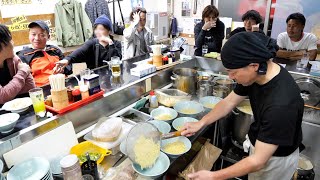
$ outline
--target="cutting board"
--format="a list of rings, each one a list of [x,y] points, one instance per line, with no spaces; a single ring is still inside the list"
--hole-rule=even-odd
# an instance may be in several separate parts
[[[78,144],[77,138],[72,122],[67,122],[69,123],[64,124],[53,130],[42,135],[37,137],[31,141],[28,142],[8,152],[3,155],[5,161],[8,167],[18,164],[24,161],[33,157],[43,157],[49,160],[49,161],[54,159],[59,156],[68,154],[72,146]]]

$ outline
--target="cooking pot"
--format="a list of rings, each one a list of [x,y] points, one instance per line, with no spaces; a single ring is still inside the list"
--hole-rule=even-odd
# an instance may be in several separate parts
[[[227,87],[229,91],[228,94],[233,90],[236,84],[235,81],[229,78],[223,77],[215,77],[217,78],[213,78],[215,79],[213,80],[216,86],[223,86]]]
[[[207,96],[212,96],[213,94],[213,82],[212,82],[209,80],[199,80],[198,83],[198,97],[201,98]]]
[[[174,87],[175,87],[180,90],[190,94],[194,94],[196,93],[197,79],[197,71],[193,69],[187,68],[182,68],[178,69],[175,69],[173,72],[173,76],[171,76],[171,78],[174,82],[173,81]]]
[[[231,92],[229,88],[227,86],[221,85],[217,85],[213,87],[213,95],[217,97],[224,98]]]
[[[232,138],[239,144],[242,145],[243,143],[246,139],[246,135],[248,132],[250,128],[250,126],[254,121],[252,110],[251,111],[251,112],[244,108],[245,107],[251,107],[249,99],[246,99],[239,104],[233,112],[235,118],[234,119],[232,134]]]

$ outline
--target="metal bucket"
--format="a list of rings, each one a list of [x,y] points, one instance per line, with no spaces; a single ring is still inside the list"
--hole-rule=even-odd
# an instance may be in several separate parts
[[[171,78],[174,82],[174,87],[175,87],[180,90],[190,94],[194,94],[196,93],[197,79],[197,71],[193,69],[187,68],[181,68],[173,71],[173,76],[171,76]]]

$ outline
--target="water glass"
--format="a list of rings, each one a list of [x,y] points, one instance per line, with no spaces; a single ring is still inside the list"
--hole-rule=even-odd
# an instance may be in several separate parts
[[[203,56],[208,53],[208,46],[207,45],[203,45],[202,48],[202,56]]]
[[[80,78],[83,83],[83,79],[90,76],[91,74],[91,70],[87,68],[85,69],[80,71]]]
[[[43,117],[45,116],[46,110],[44,101],[44,97],[42,88],[36,88],[29,90],[29,95],[32,101],[35,114],[38,116]]]
[[[298,60],[296,66],[297,69],[303,69],[307,68],[307,67],[309,60],[309,53],[307,52],[305,52],[302,57],[301,60]]]

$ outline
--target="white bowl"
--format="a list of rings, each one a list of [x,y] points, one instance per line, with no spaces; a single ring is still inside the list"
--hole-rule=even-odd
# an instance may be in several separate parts
[[[2,110],[3,109],[7,111],[10,111],[14,113],[20,113],[25,111],[30,107],[28,106],[32,105],[32,101],[30,97],[26,97],[24,98],[17,98],[13,100],[7,102],[2,106]]]
[[[49,161],[44,158],[36,157],[34,157],[19,164],[14,166],[13,167],[8,173],[7,178],[7,180],[31,180],[40,179],[46,176],[48,172],[49,170],[50,172],[50,166]]]
[[[177,103],[176,103],[173,108],[178,112],[181,117],[190,117],[199,118],[199,117],[204,110],[203,106],[199,103],[194,101],[181,101]]]
[[[168,170],[168,169],[170,165],[170,161],[167,155],[162,152],[160,152],[160,154],[154,165],[150,168],[144,169],[142,170],[140,166],[136,164],[132,164],[133,169],[139,174],[143,176],[148,178],[155,179],[159,177]]]
[[[171,131],[171,127],[167,122],[159,120],[151,120],[153,121],[148,121],[151,123],[156,126],[159,131],[163,134],[169,133]]]
[[[173,128],[177,130],[178,132],[180,128],[184,126],[185,123],[190,122],[198,122],[198,120],[194,118],[190,117],[180,117],[176,119],[175,119],[172,124]]]
[[[222,99],[223,98],[212,96],[207,96],[200,98],[199,101],[204,107],[205,108],[205,112],[207,112],[207,113],[211,111],[211,109],[213,109],[215,105],[221,101]]]
[[[14,128],[16,124],[20,117],[20,115],[16,113],[8,113],[0,115],[0,132],[4,133],[8,133],[11,132]]]
[[[178,114],[174,109],[161,106],[151,111],[150,115],[156,120],[159,120],[164,121],[168,123],[171,123],[173,120],[174,119],[178,116]],[[163,114],[170,115],[170,119],[166,120],[164,120],[158,119],[159,115],[165,115]]]
[[[165,153],[171,157],[175,158],[178,157],[183,154],[189,151],[190,150],[192,145],[191,146],[191,141],[187,138],[184,136],[178,136],[180,137],[176,137],[167,139],[161,141],[161,151]],[[184,152],[177,154],[172,154],[165,151],[164,152],[164,148],[167,144],[176,142],[179,141],[183,142],[186,148]]]

